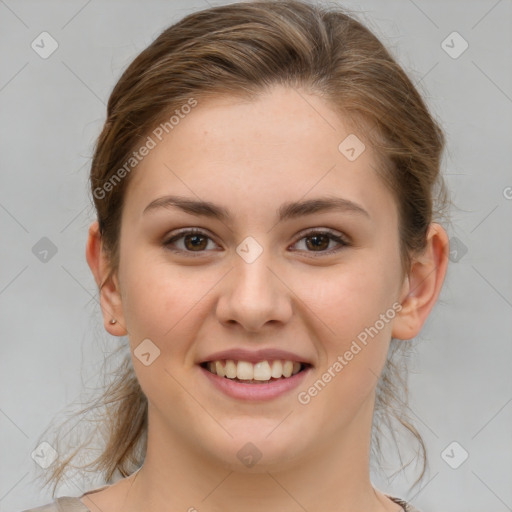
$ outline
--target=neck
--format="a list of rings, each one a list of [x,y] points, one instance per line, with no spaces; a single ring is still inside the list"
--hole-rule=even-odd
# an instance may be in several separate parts
[[[369,456],[374,396],[363,404],[358,414],[343,432],[336,430],[328,431],[308,453],[303,453],[278,464],[263,464],[264,459],[249,468],[235,468],[209,455],[202,449],[168,428],[164,420],[154,408],[149,407],[147,451],[143,467],[135,474],[125,502],[125,511],[132,512],[143,510],[151,512],[170,510],[181,510],[189,512],[233,512],[237,511],[254,512],[265,510],[269,512],[295,512],[300,509],[315,512],[334,510],[338,512],[379,512],[400,510],[391,500],[373,488],[369,476]]]

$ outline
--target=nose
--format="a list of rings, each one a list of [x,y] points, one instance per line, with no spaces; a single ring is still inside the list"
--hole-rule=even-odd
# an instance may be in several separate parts
[[[285,281],[276,269],[271,268],[272,264],[266,256],[266,250],[253,263],[248,263],[240,257],[234,256],[234,267],[221,283],[220,297],[217,303],[216,314],[219,321],[226,325],[237,324],[246,331],[257,332],[261,330],[268,324],[285,324],[292,316],[292,292],[287,286]]]

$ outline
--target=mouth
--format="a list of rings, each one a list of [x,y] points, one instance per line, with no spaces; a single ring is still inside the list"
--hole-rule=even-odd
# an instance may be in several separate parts
[[[223,360],[205,361],[198,365],[215,376],[225,378],[235,382],[246,384],[267,384],[272,382],[286,380],[312,367],[310,363],[295,361],[278,359],[272,360],[264,360],[253,363],[248,361],[240,360]]]

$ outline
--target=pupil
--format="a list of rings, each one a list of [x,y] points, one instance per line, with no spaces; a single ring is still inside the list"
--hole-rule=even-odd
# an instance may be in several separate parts
[[[324,235],[314,235],[307,238],[310,240],[315,240],[315,242],[313,244],[313,248],[326,248],[325,243],[323,244],[318,244],[318,240],[323,238],[324,242],[327,241],[327,247],[329,240],[327,239],[329,238]],[[307,245],[309,246],[308,242]]]
[[[185,243],[187,246],[187,248],[190,248],[186,243],[192,241],[190,240],[195,240],[192,244],[192,248],[204,248],[204,242],[205,238],[201,235],[189,235],[185,237],[186,242]],[[201,246],[201,242],[197,243],[198,239],[202,239],[201,238],[203,239],[203,243]]]

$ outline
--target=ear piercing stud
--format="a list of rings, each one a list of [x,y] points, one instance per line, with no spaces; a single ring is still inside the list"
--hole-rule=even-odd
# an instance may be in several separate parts
[[[110,324],[115,324],[117,321],[118,320],[112,319],[110,320]]]

